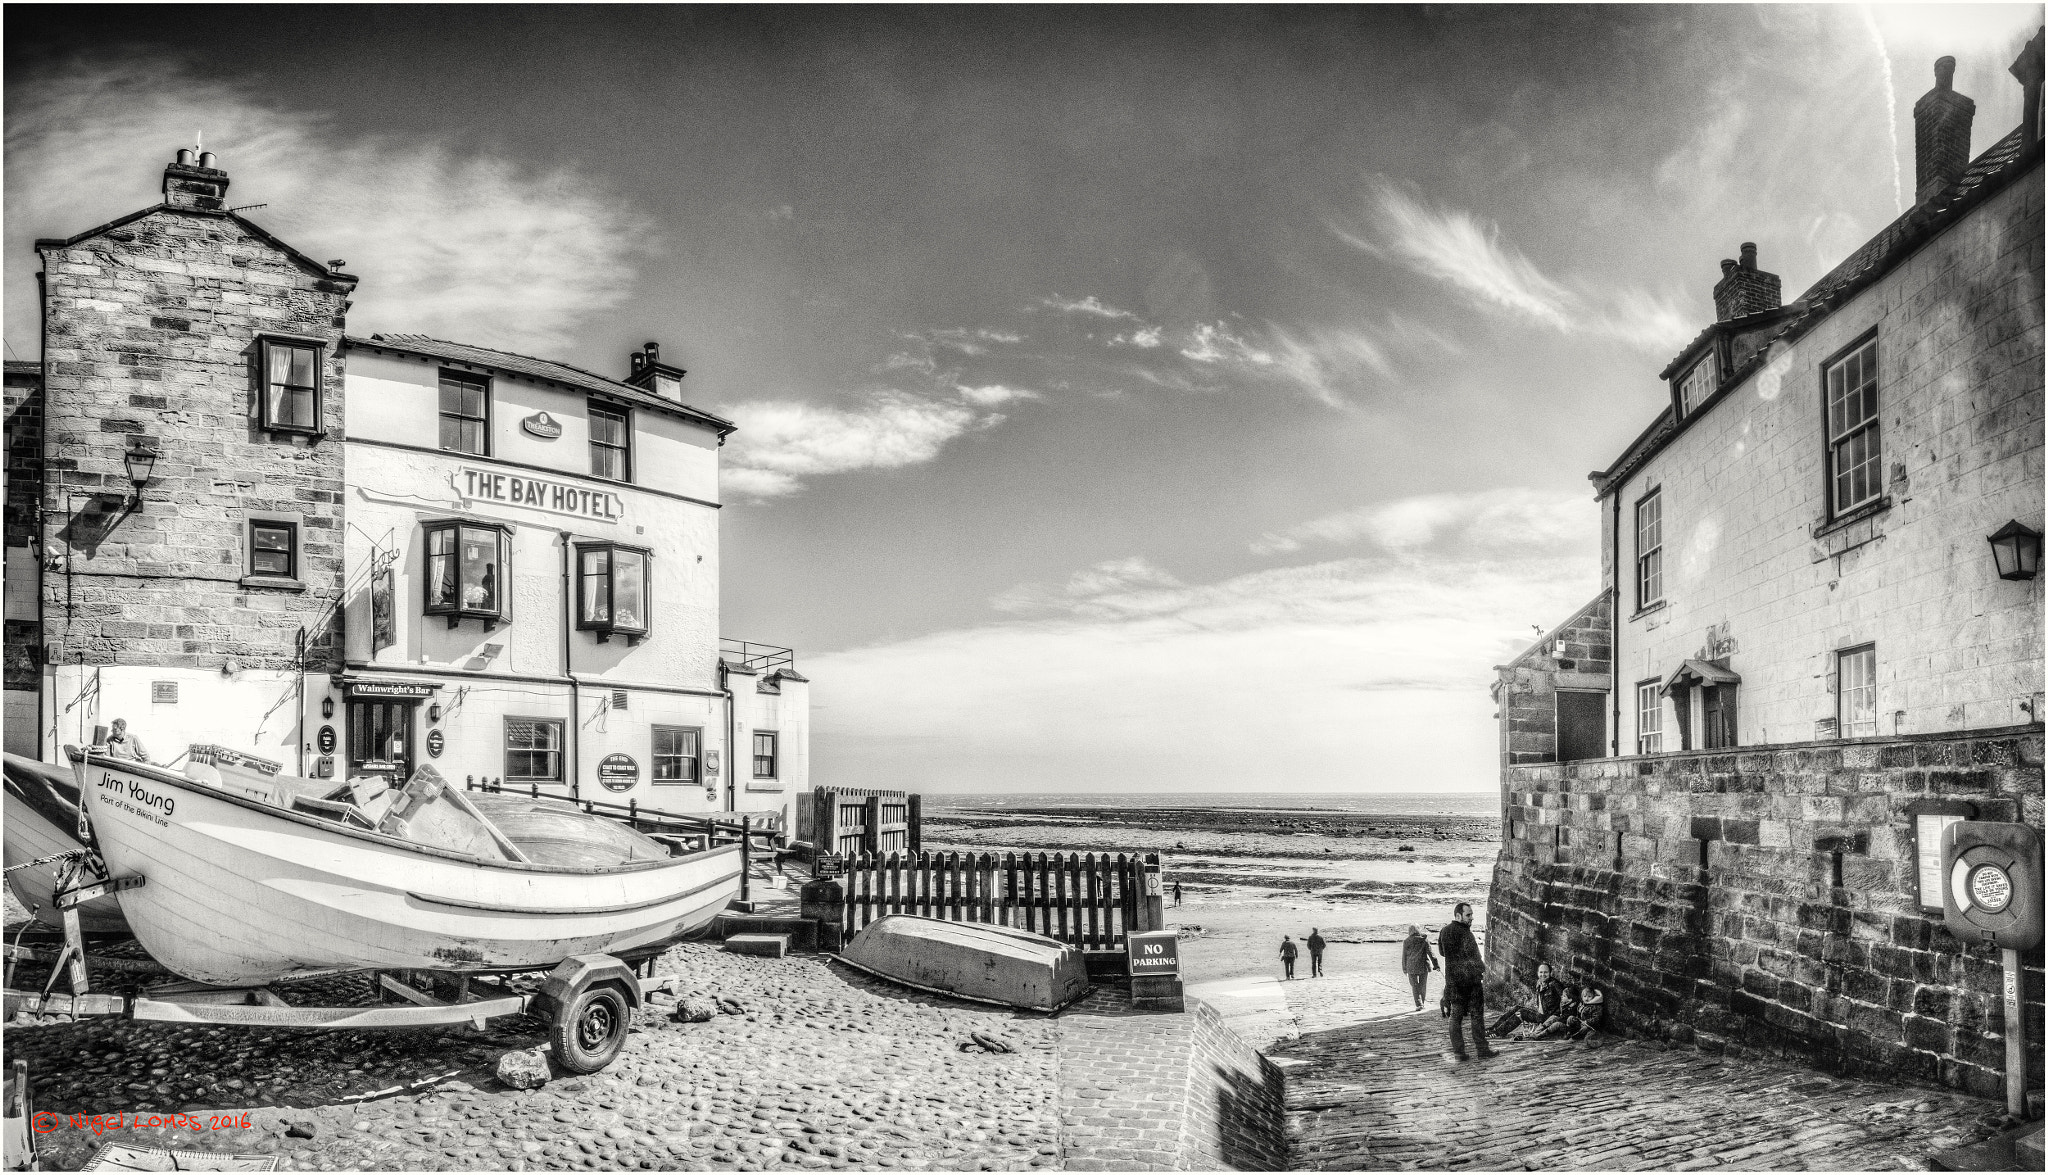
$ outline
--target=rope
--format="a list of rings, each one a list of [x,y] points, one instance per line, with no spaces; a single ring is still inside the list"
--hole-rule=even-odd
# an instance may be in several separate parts
[[[9,874],[18,870],[49,863],[82,858],[90,855],[91,850],[81,849],[62,852],[46,856],[18,864],[5,867],[4,873]]]

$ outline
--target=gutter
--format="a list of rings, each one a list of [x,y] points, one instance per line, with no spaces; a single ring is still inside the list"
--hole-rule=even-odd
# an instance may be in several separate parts
[[[1622,493],[1616,492],[1613,496],[1613,525],[1610,541],[1612,574],[1614,579],[1610,603],[1610,677],[1611,683],[1610,758],[1619,758],[1619,718],[1622,681],[1621,677],[1619,635],[1621,602],[1619,560]]]
[[[736,699],[730,684],[724,660],[721,656],[718,672],[720,691],[725,700],[726,718],[725,731],[727,752],[725,769],[726,781],[726,811],[736,812],[738,754],[735,739],[735,717]]]

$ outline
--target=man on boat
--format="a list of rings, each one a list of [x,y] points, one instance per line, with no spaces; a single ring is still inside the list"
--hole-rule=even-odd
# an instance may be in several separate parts
[[[1484,1018],[1484,963],[1470,926],[1475,914],[1470,903],[1460,902],[1454,908],[1453,921],[1440,930],[1438,944],[1443,960],[1446,977],[1445,1005],[1449,1013],[1450,1049],[1446,1058],[1457,1064],[1468,1060],[1463,1040],[1465,1024],[1469,1018],[1473,1046],[1479,1058],[1484,1059],[1497,1055],[1486,1041]]]
[[[125,718],[115,718],[112,723],[107,743],[109,757],[124,758],[144,762],[150,762],[150,756],[139,738],[127,732],[127,724]]]

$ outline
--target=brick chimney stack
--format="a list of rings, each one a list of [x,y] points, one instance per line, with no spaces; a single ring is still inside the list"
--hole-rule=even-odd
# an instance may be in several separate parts
[[[2044,36],[2048,36],[2048,29],[2044,29],[2028,42],[2009,70],[2023,87],[2023,143],[2031,144],[2042,138],[2042,117]]]
[[[1724,259],[1721,263],[1723,276],[1713,290],[1718,322],[1777,308],[1782,304],[1782,284],[1779,275],[1759,270],[1757,266],[1757,246],[1753,243],[1742,243],[1740,250],[1740,261]]]
[[[1952,87],[1956,59],[1945,56],[1935,62],[1936,86],[1917,101],[1914,108],[1916,152],[1916,204],[1923,205],[1944,191],[1959,178],[1968,165],[1971,131],[1975,108],[1973,100],[1954,91]]]
[[[165,204],[174,208],[219,211],[225,207],[225,193],[229,185],[228,173],[215,167],[215,155],[211,152],[197,152],[189,147],[178,151],[174,162],[165,169],[162,188]]]

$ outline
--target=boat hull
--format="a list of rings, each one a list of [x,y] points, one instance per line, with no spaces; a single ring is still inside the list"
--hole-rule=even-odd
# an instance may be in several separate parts
[[[76,833],[78,792],[74,780],[58,768],[10,754],[5,757],[6,795],[4,810],[4,863],[9,868],[48,856],[84,848]],[[8,887],[37,920],[52,926],[62,926],[53,899],[63,863],[53,863],[14,870],[6,875]],[[89,932],[127,933],[128,928],[115,895],[107,895],[79,905],[80,928]],[[100,862],[88,857],[86,882],[102,880]]]
[[[141,876],[145,883],[122,894],[123,909],[138,940],[162,965],[187,978],[222,985],[258,984],[307,972],[341,969],[424,969],[477,972],[544,969],[572,955],[652,949],[708,923],[738,891],[739,847],[725,846],[687,856],[594,869],[496,861],[430,848],[294,813],[147,765],[75,752],[95,836],[112,874]]]
[[[910,915],[889,914],[861,930],[840,954],[841,959],[864,971],[932,992],[1038,1011],[1056,1011],[1086,993],[1089,987],[1084,958],[1079,948],[1031,932],[988,924],[953,922]]]

